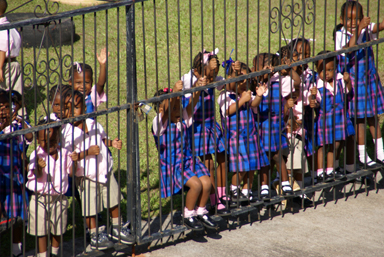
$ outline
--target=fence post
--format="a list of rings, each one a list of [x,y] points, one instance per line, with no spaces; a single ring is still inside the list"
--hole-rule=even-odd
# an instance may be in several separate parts
[[[135,115],[134,104],[137,100],[137,85],[136,62],[135,35],[135,7],[133,3],[132,5],[126,7],[126,31],[127,77],[127,103],[131,103],[131,108],[127,109],[127,187],[127,217],[131,222],[131,230],[137,242],[141,236],[141,215],[140,182],[139,141],[138,143],[138,124]]]

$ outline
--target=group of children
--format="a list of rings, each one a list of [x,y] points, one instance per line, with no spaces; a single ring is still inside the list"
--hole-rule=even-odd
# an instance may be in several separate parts
[[[156,115],[152,125],[152,131],[159,154],[161,198],[181,193],[185,185],[188,189],[183,213],[184,224],[195,230],[218,227],[206,207],[209,198],[214,212],[220,215],[231,215],[225,203],[230,202],[269,200],[271,183],[269,172],[276,165],[281,181],[277,187],[282,195],[293,195],[293,183],[303,188],[302,173],[314,167],[317,181],[329,181],[340,176],[339,159],[343,143],[348,144],[345,172],[354,172],[354,137],[356,131],[360,164],[375,168],[384,163],[384,151],[380,128],[375,126],[375,116],[384,113],[384,98],[382,86],[374,63],[372,47],[334,57],[321,59],[315,63],[316,71],[311,70],[306,64],[276,72],[273,67],[311,57],[310,41],[298,37],[279,50],[277,54],[263,53],[256,55],[251,68],[239,61],[227,60],[222,63],[228,79],[258,71],[267,70],[264,75],[194,92],[181,97],[167,98],[155,104]],[[97,83],[93,85],[93,70],[88,64],[75,63],[71,69],[69,85],[58,85],[51,88],[49,96],[52,114],[40,120],[38,124],[45,128],[35,133],[38,145],[26,162],[26,149],[33,139],[33,133],[0,140],[0,215],[4,224],[12,223],[17,216],[28,223],[27,232],[38,237],[39,256],[46,256],[48,236],[52,236],[50,253],[54,256],[58,254],[60,237],[66,231],[68,202],[66,196],[71,185],[75,184],[78,191],[82,214],[90,233],[91,248],[106,249],[113,246],[110,238],[118,239],[127,244],[132,244],[135,240],[119,214],[118,205],[122,197],[112,170],[113,160],[108,147],[122,149],[122,141],[117,138],[110,140],[101,125],[91,118],[58,127],[46,125],[55,121],[93,112],[100,103],[107,101],[104,91],[107,53],[104,48],[97,57],[100,65],[100,74]],[[370,23],[369,17],[364,17],[362,6],[353,0],[342,6],[339,26],[335,29],[335,50],[373,40],[378,31],[384,30],[384,21],[379,24]],[[200,87],[216,81],[224,81],[223,77],[218,76],[220,64],[217,49],[211,52],[203,51],[195,56],[192,69],[177,82],[173,89],[165,88],[155,93],[157,97],[195,87]],[[21,105],[22,92],[14,91],[10,86],[5,90],[0,91],[0,135],[29,127],[24,118],[17,115]],[[104,207],[109,207],[112,224],[109,235],[104,231],[97,231],[96,216]],[[366,153],[364,143],[366,117],[376,148],[375,162]],[[22,256],[22,226],[13,229],[13,256]],[[260,172],[260,187],[257,196],[252,191],[255,170]],[[221,126],[216,122],[215,111],[216,105],[217,101],[221,118]],[[233,174],[228,191],[226,187],[227,171]],[[23,175],[24,162],[28,167],[27,182]],[[313,203],[302,194],[306,206]],[[6,10],[2,6],[5,1],[0,1],[0,12]],[[216,100],[215,89],[221,91]],[[295,146],[288,151],[288,145]],[[2,71],[0,79],[6,74]]]
[[[263,75],[215,87],[220,91],[217,99],[221,117],[221,127],[215,120],[215,89],[211,88],[183,96],[163,100],[155,104],[157,115],[153,121],[152,130],[160,156],[161,178],[161,196],[166,197],[179,193],[185,185],[189,189],[183,214],[184,223],[192,229],[216,226],[205,208],[209,193],[211,204],[218,215],[229,215],[230,211],[224,204],[229,201],[246,201],[269,200],[271,195],[269,172],[276,165],[281,181],[276,187],[282,195],[293,195],[293,191],[303,188],[302,173],[314,168],[315,183],[328,182],[355,171],[354,160],[354,138],[356,130],[359,158],[359,164],[371,168],[377,168],[384,164],[383,142],[379,126],[375,127],[375,117],[384,113],[384,100],[383,89],[374,63],[372,47],[330,58],[326,57],[315,62],[316,71],[311,70],[307,65],[289,66],[293,63],[311,56],[310,42],[304,38],[296,38],[276,54],[262,53],[254,57],[252,69],[240,61],[227,60],[222,63],[228,79],[258,71],[269,70]],[[378,31],[384,30],[384,21],[379,24],[370,23],[370,17],[364,17],[362,5],[355,1],[348,1],[341,7],[340,24],[335,30],[335,50],[353,46],[375,39]],[[177,82],[173,90],[166,88],[156,92],[155,97],[193,87],[203,86],[211,82],[225,80],[219,74],[218,48],[211,52],[205,51],[198,53],[194,59],[192,69]],[[364,120],[366,116],[376,151],[374,162],[366,153],[364,142],[365,133]],[[251,191],[255,170],[259,170],[261,186],[257,197]],[[344,172],[339,167],[340,151],[346,142],[348,155]],[[226,170],[233,174],[230,189],[226,190]],[[309,206],[313,203],[304,194],[295,199]],[[291,68],[275,72],[273,67],[284,64]],[[331,51],[321,51],[319,56]]]
[[[102,49],[97,58],[100,65],[100,75],[96,85],[93,85],[93,71],[89,65],[75,62],[71,70],[69,85],[56,85],[50,89],[49,98],[52,112],[49,116],[41,118],[37,125],[47,127],[35,133],[38,145],[29,158],[29,162],[25,162],[28,172],[25,184],[22,162],[26,161],[26,146],[32,142],[33,137],[32,133],[7,139],[0,140],[0,164],[0,194],[1,216],[3,224],[12,225],[18,216],[28,224],[27,232],[38,237],[38,256],[47,256],[47,248],[48,236],[51,237],[50,256],[58,256],[60,237],[66,232],[68,202],[66,196],[78,191],[81,211],[85,218],[87,227],[90,233],[90,244],[92,249],[106,249],[115,246],[111,239],[115,239],[127,244],[132,244],[135,240],[130,231],[128,222],[124,223],[119,211],[118,205],[122,198],[118,184],[112,172],[113,160],[109,147],[122,150],[122,141],[117,138],[110,140],[101,124],[92,119],[81,120],[66,124],[62,126],[50,127],[46,125],[59,120],[80,115],[94,111],[96,107],[107,100],[104,91],[104,87],[106,75],[106,62],[107,56],[106,49]],[[30,126],[16,114],[21,106],[21,95],[16,91],[11,91],[12,99],[8,90],[0,90],[0,114],[1,134],[13,132]],[[98,231],[96,225],[96,216],[105,208],[109,209],[111,220],[111,227],[103,231]],[[14,226],[12,254],[16,256],[22,256],[22,247],[21,242],[22,226]],[[76,189],[71,190],[72,183],[76,185]]]

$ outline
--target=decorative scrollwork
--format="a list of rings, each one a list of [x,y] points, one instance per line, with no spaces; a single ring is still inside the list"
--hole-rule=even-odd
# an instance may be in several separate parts
[[[46,16],[53,15],[57,14],[59,11],[59,7],[60,7],[58,2],[54,1],[51,2],[50,0],[43,0],[44,2],[44,9],[41,5],[37,5],[34,10],[34,13],[37,18],[41,18]],[[43,13],[39,12],[37,11],[43,11]]]
[[[315,0],[306,0],[305,2],[301,0],[294,2],[289,1],[286,5],[284,0],[279,7],[273,7],[270,12],[270,32],[274,34],[280,31],[284,34],[283,30],[291,29],[298,26],[299,30],[298,36],[303,28],[304,24],[308,25],[312,23],[315,17],[314,12]]]

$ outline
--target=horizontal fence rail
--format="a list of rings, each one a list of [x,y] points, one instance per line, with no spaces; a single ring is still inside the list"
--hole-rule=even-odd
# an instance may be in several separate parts
[[[215,232],[266,219],[302,208],[312,208],[330,201],[381,188],[376,176],[384,170],[384,152],[381,133],[384,110],[384,90],[381,83],[383,60],[379,53],[384,48],[382,33],[365,30],[354,44],[352,36],[339,21],[350,24],[374,22],[377,30],[384,29],[383,7],[380,1],[337,1],[333,3],[311,0],[164,1],[115,1],[90,7],[78,8],[47,0],[33,1],[8,1],[8,9],[4,11],[9,23],[0,17],[0,56],[4,81],[0,83],[0,189],[1,218],[0,251],[6,256],[18,255],[97,256],[120,252],[135,255],[135,245],[154,246],[184,237],[190,230]],[[14,49],[16,43],[19,54],[4,49]]]

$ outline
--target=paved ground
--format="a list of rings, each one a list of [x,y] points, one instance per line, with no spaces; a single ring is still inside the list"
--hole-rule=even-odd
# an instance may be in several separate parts
[[[356,183],[356,196],[353,192],[351,184],[336,187],[334,191],[330,189],[324,191],[324,198],[320,193],[316,194],[316,208],[301,209],[298,205],[294,204],[281,216],[280,212],[261,210],[259,220],[257,211],[240,216],[238,220],[234,218],[227,221],[223,219],[220,223],[220,233],[211,232],[207,234],[202,232],[196,233],[187,230],[183,238],[181,235],[175,236],[174,241],[167,239],[152,242],[151,247],[144,245],[136,246],[136,256],[156,257],[162,256],[288,256],[384,256],[384,184],[382,180],[377,191],[372,186],[368,188],[368,197],[362,184]],[[113,250],[104,251],[104,256],[132,256],[131,246],[117,252]],[[65,242],[63,246],[65,256],[70,256],[72,252],[72,242]],[[75,239],[76,252],[81,253],[83,246],[83,239]],[[159,223],[156,219],[151,225],[152,233],[158,230]],[[164,224],[169,226],[169,218],[164,217]],[[96,256],[91,253],[85,256]],[[344,198],[344,188],[346,192],[346,198]]]

